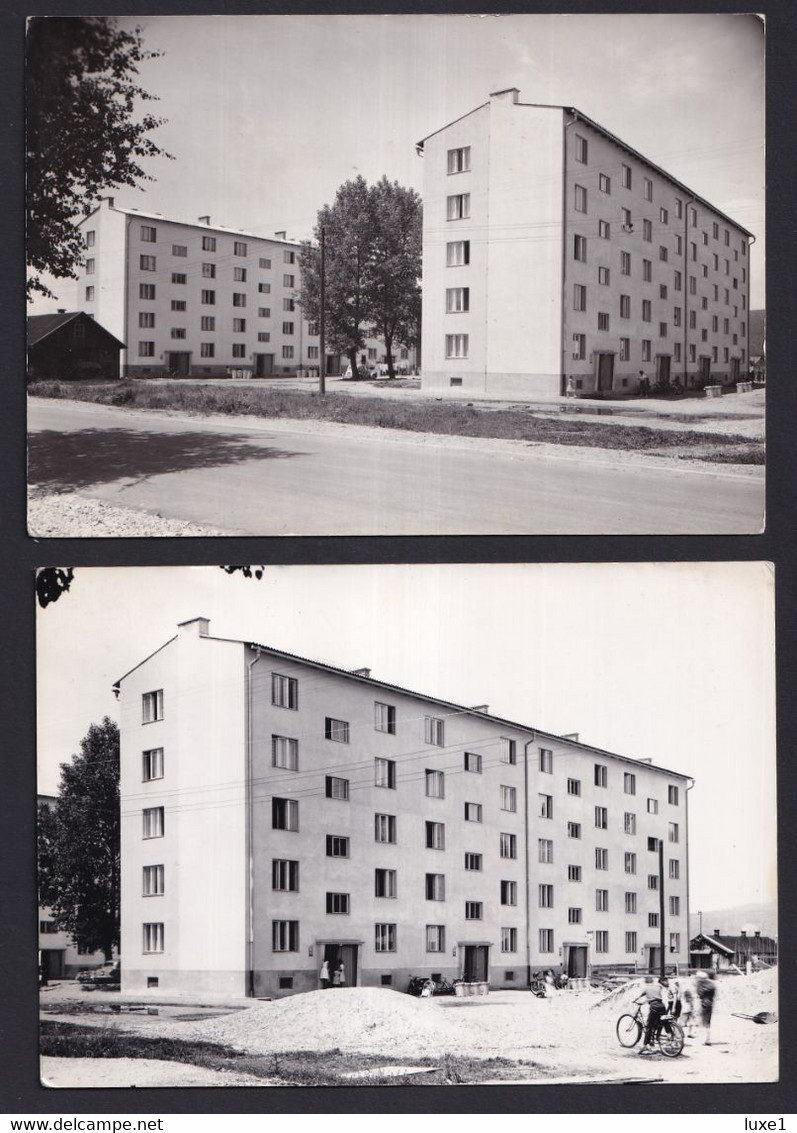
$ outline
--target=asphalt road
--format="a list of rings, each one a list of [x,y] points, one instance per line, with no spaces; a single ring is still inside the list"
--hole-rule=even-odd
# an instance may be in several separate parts
[[[485,452],[476,441],[421,443],[421,439],[369,430],[313,431],[300,423],[260,421],[252,418],[197,418],[115,409],[83,402],[29,400],[29,481],[49,491],[72,491],[116,505],[210,526],[241,535],[560,534],[644,534],[757,533],[762,528],[764,507],[763,468],[748,476],[719,468],[696,469],[690,466],[576,455],[566,448],[553,455],[531,447],[489,442]]]

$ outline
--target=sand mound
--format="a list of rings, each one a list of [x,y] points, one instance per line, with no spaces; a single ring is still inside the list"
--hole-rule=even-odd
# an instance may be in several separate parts
[[[259,1005],[226,1017],[194,1025],[191,1032],[198,1037],[257,1053],[298,1050],[327,1050],[337,1048],[347,1051],[377,1050],[387,1055],[411,1053],[416,1057],[438,1057],[452,1046],[457,1034],[442,1012],[436,1011],[434,1001],[418,999],[388,989],[372,988],[340,988],[306,993]]]

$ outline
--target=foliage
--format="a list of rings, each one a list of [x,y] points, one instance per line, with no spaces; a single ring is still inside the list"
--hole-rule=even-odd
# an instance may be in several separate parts
[[[27,292],[53,297],[38,273],[47,272],[57,278],[76,277],[75,268],[83,258],[83,238],[74,221],[81,215],[88,215],[97,204],[104,190],[125,185],[134,187],[153,178],[144,171],[143,160],[168,155],[146,135],[164,121],[149,113],[140,113],[139,104],[153,99],[135,80],[140,62],[158,55],[143,48],[140,29],[126,32],[106,17],[34,17],[28,23],[26,87],[27,91],[26,190],[28,259],[31,271]]]
[[[57,928],[68,933],[78,945],[90,951],[102,950],[109,959],[113,947],[119,945],[120,856],[119,805],[119,729],[116,723],[106,716],[99,725],[92,724],[71,762],[62,764],[58,800],[55,805],[39,804],[39,902],[49,907]]]
[[[49,604],[58,600],[63,593],[68,591],[73,580],[74,574],[74,568],[41,568],[36,575],[36,592],[38,601],[41,607],[45,607]]]
[[[245,565],[225,565],[220,568],[231,575],[237,572],[241,572],[244,578],[250,579],[254,578],[258,580],[262,579],[265,569],[265,565],[261,564],[257,566]]]
[[[374,231],[373,249],[368,261],[365,289],[367,313],[385,344],[389,377],[394,378],[393,345],[399,343],[408,346],[417,346],[421,312],[421,298],[420,285],[422,249],[422,205],[420,196],[412,189],[405,188],[383,177],[371,190]]]

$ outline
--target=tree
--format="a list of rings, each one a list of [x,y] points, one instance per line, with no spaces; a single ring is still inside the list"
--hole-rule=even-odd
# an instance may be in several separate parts
[[[365,304],[367,315],[384,341],[389,378],[394,378],[393,345],[400,344],[409,347],[418,345],[421,305],[420,281],[422,253],[422,204],[420,196],[412,188],[406,188],[383,177],[370,191],[374,233],[365,280]]]
[[[38,828],[39,902],[49,907],[56,927],[68,933],[80,947],[90,951],[102,950],[108,960],[114,947],[119,945],[120,865],[119,764],[119,729],[116,723],[106,716],[99,725],[92,724],[71,762],[62,764],[58,802],[54,805],[40,804]]]
[[[88,215],[98,203],[102,190],[152,180],[141,165],[142,159],[168,155],[146,135],[164,121],[148,113],[139,114],[139,103],[154,99],[135,82],[140,62],[158,55],[143,48],[140,29],[121,31],[113,20],[103,17],[34,17],[28,24],[26,88],[27,94],[26,181],[27,251],[31,274],[28,283],[29,298],[35,292],[54,297],[39,275],[44,271],[58,278],[76,277],[75,268],[83,258],[83,239],[74,222],[79,215]]]

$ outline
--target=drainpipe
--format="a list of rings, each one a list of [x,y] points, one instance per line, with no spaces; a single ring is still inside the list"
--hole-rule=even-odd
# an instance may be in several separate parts
[[[123,304],[123,334],[125,362],[123,368],[123,377],[129,377],[130,355],[129,330],[130,275],[131,267],[129,257],[129,248],[130,244],[129,235],[132,216],[126,215],[125,220],[124,241],[125,239],[123,261],[124,269]]]
[[[564,337],[566,313],[567,309],[566,282],[567,250],[567,241],[566,237],[567,227],[566,221],[567,217],[567,129],[578,121],[578,113],[572,109],[573,118],[569,122],[565,122],[563,129],[563,166],[562,199],[562,272],[560,324],[562,337],[561,354],[560,396],[564,396],[566,391],[566,385],[565,364],[567,356],[568,345]]]
[[[691,962],[690,945],[690,905],[689,850],[689,824],[688,815],[689,791],[695,786],[695,779],[689,776],[689,783],[685,790],[685,813],[686,841],[687,855],[685,864],[686,870],[686,957],[687,974]],[[700,931],[702,932],[702,913],[701,915]]]
[[[530,939],[530,913],[529,826],[529,797],[528,793],[529,781],[528,747],[535,742],[536,736],[532,732],[532,737],[524,744],[524,829],[525,851],[525,941],[527,980],[527,986],[531,986]]]
[[[252,688],[253,667],[260,660],[261,650],[259,646],[254,646],[256,655],[248,664],[247,670],[246,741],[247,762],[246,773],[246,814],[247,878],[247,902],[246,925],[247,947],[247,980],[246,995],[254,998],[254,937],[253,914],[253,733]]]
[[[689,208],[696,201],[693,195],[685,204],[684,211],[683,264],[683,285],[684,301],[683,324],[683,349],[684,389],[688,389],[688,349],[689,287],[688,250],[688,226]]]

